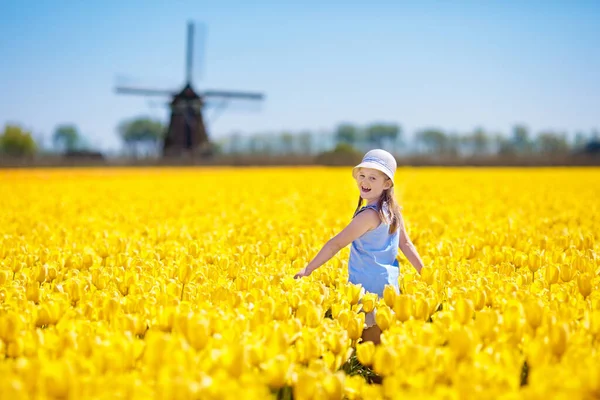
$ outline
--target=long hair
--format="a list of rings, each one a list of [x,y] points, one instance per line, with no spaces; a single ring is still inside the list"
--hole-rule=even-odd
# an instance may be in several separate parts
[[[383,191],[378,201],[377,206],[379,213],[380,219],[388,224],[389,224],[389,234],[394,233],[399,227],[401,218],[400,211],[401,208],[396,200],[393,186]],[[358,204],[354,214],[359,211],[362,206],[363,200],[359,193]],[[389,213],[386,213],[382,205],[387,204],[387,209]]]

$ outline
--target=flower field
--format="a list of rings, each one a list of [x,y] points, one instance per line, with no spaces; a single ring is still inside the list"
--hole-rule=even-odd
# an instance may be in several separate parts
[[[398,169],[396,192],[411,237],[426,266],[419,276],[400,252],[402,295],[387,291],[382,299],[360,294],[360,288],[346,283],[348,247],[308,277],[296,280],[292,276],[314,257],[324,243],[348,223],[356,206],[358,193],[348,168],[234,168],[0,170],[0,399],[115,399],[360,399],[457,399],[472,398],[531,399],[566,398],[589,399],[600,398],[600,168],[510,169]],[[376,320],[383,330],[382,345],[360,342],[364,317],[360,310],[376,310]]]

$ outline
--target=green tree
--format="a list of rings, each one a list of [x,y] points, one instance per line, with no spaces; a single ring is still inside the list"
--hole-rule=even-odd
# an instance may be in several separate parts
[[[393,124],[375,123],[368,126],[366,130],[366,134],[368,142],[372,145],[378,148],[383,148],[386,140],[388,140],[392,142],[396,141],[400,133],[400,128],[397,124]]]
[[[523,125],[516,125],[513,129],[512,139],[512,143],[514,147],[516,152],[522,154],[529,154],[533,152],[533,142],[529,136],[529,131],[527,127]]]
[[[288,154],[293,153],[294,147],[294,136],[289,132],[285,131],[280,134],[280,141],[283,153]]]
[[[416,137],[416,142],[422,144],[425,148],[426,152],[433,153],[445,153],[447,149],[447,137],[443,131],[437,129],[429,128],[417,132]]]
[[[158,150],[159,144],[164,137],[166,129],[162,122],[146,117],[137,117],[121,123],[118,128],[121,138],[132,153],[137,155],[144,147],[149,152],[154,152]]]
[[[339,125],[336,129],[335,134],[335,140],[337,144],[344,143],[349,145],[354,146],[358,140],[360,135],[359,131],[357,127],[348,123],[344,123]]]
[[[307,131],[303,131],[298,134],[298,138],[297,138],[299,149],[302,154],[306,155],[311,153],[313,149],[312,142],[312,136],[311,132]]]
[[[7,124],[0,136],[0,152],[7,155],[14,156],[24,156],[36,154],[38,147],[30,131],[25,130],[17,125]]]
[[[569,151],[569,147],[567,139],[565,134],[559,134],[555,132],[549,131],[540,132],[536,139],[536,143],[538,148],[541,153],[546,154],[556,154],[565,153]]]
[[[76,150],[80,142],[80,135],[75,125],[69,124],[62,124],[57,127],[54,132],[52,139],[53,144],[55,149],[59,149],[65,152],[70,151]]]

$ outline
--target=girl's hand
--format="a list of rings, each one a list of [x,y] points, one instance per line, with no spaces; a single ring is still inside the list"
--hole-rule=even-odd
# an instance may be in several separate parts
[[[306,267],[302,269],[297,273],[294,276],[295,279],[303,277],[308,276],[312,273],[306,269]]]

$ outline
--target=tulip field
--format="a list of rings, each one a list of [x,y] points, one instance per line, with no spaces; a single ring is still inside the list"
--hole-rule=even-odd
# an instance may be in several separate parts
[[[324,244],[350,221],[359,195],[349,168],[108,168],[0,170],[0,399],[423,399],[542,399],[555,398],[598,399],[600,390],[600,168],[398,168],[395,192],[410,236],[426,266],[419,275],[400,252],[400,295],[388,289],[381,299],[347,283],[348,246],[307,278],[292,277],[315,256]],[[364,312],[374,310],[383,333],[381,345],[361,341]]]

